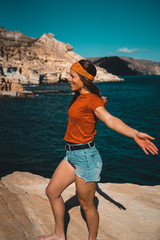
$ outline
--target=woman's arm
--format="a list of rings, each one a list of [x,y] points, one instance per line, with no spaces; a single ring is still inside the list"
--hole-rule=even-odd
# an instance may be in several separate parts
[[[119,118],[115,117],[109,113],[106,109],[102,107],[98,107],[97,109],[96,107],[95,114],[99,120],[100,119],[103,122],[110,128],[119,133],[127,136],[133,138],[138,131],[132,128],[127,125],[122,121]]]
[[[95,114],[99,120],[100,119],[103,122],[110,128],[119,133],[134,139],[138,145],[142,148],[145,153],[148,154],[147,150],[151,152],[153,154],[158,154],[158,150],[156,147],[150,140],[154,140],[154,138],[145,133],[140,132],[135,129],[132,128],[127,125],[122,121],[119,118],[115,117],[108,112],[104,107],[99,107],[95,109]]]

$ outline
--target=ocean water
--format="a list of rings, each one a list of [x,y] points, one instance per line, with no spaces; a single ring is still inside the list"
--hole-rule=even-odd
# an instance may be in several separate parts
[[[64,143],[63,139],[67,125],[67,112],[68,106],[73,94],[55,94],[37,94],[35,98],[17,99],[0,99],[0,178],[15,171],[26,171],[44,176],[50,178],[56,167],[65,155]],[[140,131],[146,132],[155,138],[154,142],[160,149],[160,121],[160,76],[125,76],[125,81],[121,82],[110,82],[97,84],[101,91],[103,96],[107,96],[108,100],[107,110],[113,115],[119,118],[130,126]],[[103,160],[103,169],[101,177],[101,182],[127,183],[134,183],[144,185],[155,185],[160,184],[160,157],[151,155],[147,156],[133,140],[125,136],[121,135],[106,127],[103,123],[99,121],[97,126],[96,145],[100,153]],[[70,91],[70,84],[54,84],[52,85],[29,86],[25,89],[43,90],[41,89]]]

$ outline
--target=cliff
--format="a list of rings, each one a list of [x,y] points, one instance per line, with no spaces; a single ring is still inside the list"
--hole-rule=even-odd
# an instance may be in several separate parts
[[[30,84],[49,83],[53,83],[61,81],[68,79],[70,66],[76,61],[83,58],[74,52],[73,53],[73,48],[70,44],[66,44],[55,39],[53,33],[44,34],[40,37],[36,39],[31,37],[26,36],[18,31],[8,31],[7,29],[0,27],[0,75],[7,77],[8,81],[11,78],[15,80],[18,80],[20,84]],[[97,67],[98,73],[95,81],[118,81],[123,80],[111,74],[110,74],[104,69]]]
[[[160,62],[155,62],[148,60],[141,60],[133,58],[127,57],[96,57],[94,58],[87,58],[91,61],[98,66],[103,68],[107,70],[107,72],[117,75],[121,76],[126,75],[160,75]]]
[[[160,186],[141,186],[133,184],[127,184],[100,183],[97,187],[95,202],[100,214],[100,225],[99,229],[98,240],[160,240]],[[38,235],[49,234],[54,230],[54,222],[49,203],[45,195],[45,189],[49,181],[50,180],[40,176],[25,172],[14,172],[13,174],[3,177],[0,182],[0,240],[27,240],[34,240],[38,238]],[[68,240],[78,240],[87,239],[87,227],[85,222],[82,217],[84,217],[83,213],[80,209],[79,203],[75,194],[75,187],[73,183],[64,191],[63,196],[66,207],[66,214],[65,218]]]

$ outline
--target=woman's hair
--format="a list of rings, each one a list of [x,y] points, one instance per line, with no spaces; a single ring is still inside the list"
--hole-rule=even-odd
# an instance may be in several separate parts
[[[76,73],[80,76],[79,77],[83,83],[84,84],[84,88],[85,88],[91,92],[92,93],[100,97],[101,97],[101,93],[99,88],[89,79],[87,77],[83,76],[78,73]],[[83,60],[78,61],[85,70],[90,74],[95,77],[97,72],[96,68],[92,62],[91,61],[82,59]],[[74,102],[76,100],[80,93],[77,91],[75,91],[75,94],[72,99],[70,103],[69,107],[70,109],[70,107]]]

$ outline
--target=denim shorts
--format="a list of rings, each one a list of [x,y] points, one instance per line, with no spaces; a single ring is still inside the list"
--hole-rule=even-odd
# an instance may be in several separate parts
[[[66,151],[66,155],[64,159],[65,160],[72,165],[75,169],[75,175],[80,177],[84,179],[86,181],[84,182],[96,181],[96,182],[100,181],[100,175],[102,168],[102,160],[100,155],[98,151],[95,146],[89,148],[78,150],[71,151],[69,150]]]

